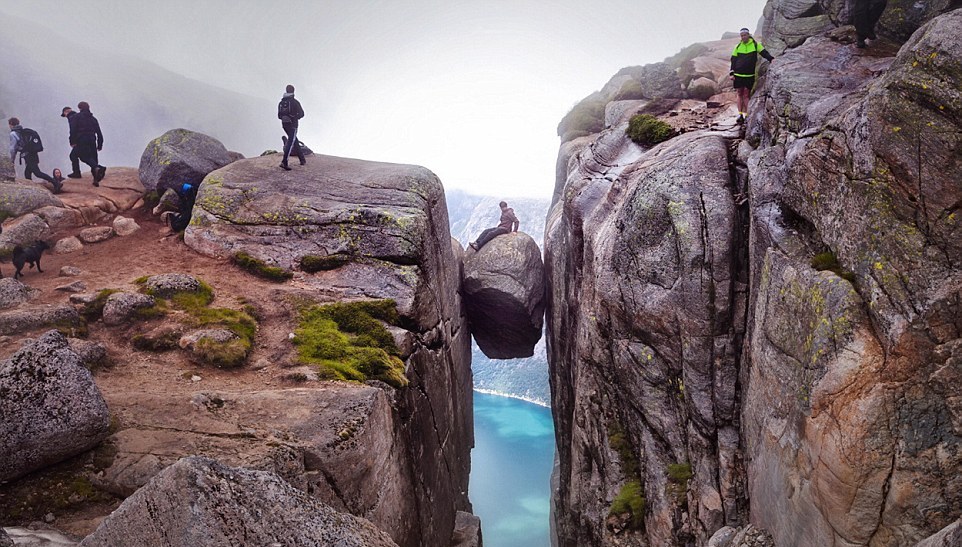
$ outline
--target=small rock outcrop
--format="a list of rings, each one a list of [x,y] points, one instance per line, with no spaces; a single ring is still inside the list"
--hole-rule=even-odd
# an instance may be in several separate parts
[[[478,251],[471,249],[465,254],[462,287],[465,305],[472,334],[484,354],[493,359],[507,359],[533,356],[534,345],[541,339],[544,318],[544,267],[539,247],[531,237],[521,231],[496,237]]]
[[[4,309],[14,307],[28,300],[29,294],[27,287],[17,280],[10,277],[0,279],[0,309]]]
[[[218,139],[202,134],[184,129],[174,129],[151,141],[142,154],[139,169],[139,175],[146,191],[155,191],[159,194],[184,183],[199,184],[208,173],[232,163],[235,159]]]
[[[74,307],[66,304],[47,305],[31,308],[20,307],[6,311],[0,311],[0,333],[9,334],[21,333],[43,328],[70,328],[81,329],[84,323],[83,319]]]
[[[123,324],[135,316],[141,310],[154,306],[156,302],[152,296],[138,293],[120,292],[109,295],[103,309],[103,322],[107,325],[115,326]]]
[[[155,275],[147,278],[143,284],[143,288],[146,293],[161,298],[169,298],[178,293],[195,293],[201,290],[201,282],[195,277],[189,274],[169,273]]]
[[[89,536],[81,542],[80,546],[123,545],[302,545],[358,547],[396,547],[396,543],[366,520],[338,511],[290,485],[275,473],[228,467],[208,458],[188,457],[167,468],[127,499]]]
[[[22,348],[0,366],[0,417],[0,481],[10,480],[40,468],[56,463],[95,446],[108,435],[109,419],[107,406],[90,373],[84,366],[79,356],[68,348],[68,340],[61,334],[52,330]]]
[[[11,183],[0,184],[0,218],[9,217],[17,217],[47,206],[60,206],[61,202],[58,198],[42,187],[28,184]]]

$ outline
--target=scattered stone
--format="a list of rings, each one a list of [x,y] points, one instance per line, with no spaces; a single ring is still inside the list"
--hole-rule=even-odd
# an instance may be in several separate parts
[[[731,547],[732,540],[739,531],[730,526],[724,526],[713,534],[706,545],[706,547]]]
[[[4,309],[13,307],[27,301],[29,294],[27,287],[17,280],[10,277],[5,278],[0,278],[0,309]]]
[[[203,378],[197,375],[193,375],[190,377],[190,381],[196,383],[196,382],[200,382],[202,379]]]
[[[68,338],[69,348],[76,353],[80,358],[83,364],[87,369],[91,369],[101,365],[107,360],[107,348],[103,343],[90,340],[86,340],[77,338]]]
[[[152,296],[136,293],[121,292],[111,294],[107,299],[103,311],[103,320],[105,324],[113,326],[122,324],[133,318],[138,311],[155,306],[157,302]]]
[[[82,330],[84,323],[78,312],[74,307],[67,304],[52,305],[26,309],[17,309],[4,312],[0,312],[0,332],[7,334],[15,334],[46,327],[55,327],[59,329],[71,329]]]
[[[3,231],[0,235],[0,248],[12,248],[15,246],[27,246],[48,236],[50,231],[49,226],[38,216],[34,214],[27,214],[9,222],[3,227]],[[0,204],[4,204],[2,190],[8,185],[4,184],[0,186]],[[0,213],[4,212],[2,205],[0,205]]]
[[[43,219],[52,231],[57,231],[79,227],[85,225],[85,220],[83,214],[79,211],[74,209],[51,205],[43,207],[34,212]]]
[[[85,293],[81,294],[73,294],[69,296],[70,303],[74,304],[83,305],[92,303],[98,298],[98,294],[94,293]]]
[[[144,283],[144,288],[146,292],[157,297],[164,298],[169,298],[177,293],[186,292],[198,292],[201,288],[201,283],[196,277],[186,274],[172,273],[150,276]]]
[[[253,365],[250,369],[257,371],[265,369],[269,366],[269,361],[264,358],[259,358]]]
[[[52,513],[47,513],[44,517],[44,522],[48,523],[48,524],[53,522],[56,518],[54,514]]]
[[[90,373],[82,364],[80,356],[69,349],[66,337],[55,331],[49,331],[37,340],[26,344],[9,359],[0,364],[0,401],[0,455],[0,481],[5,481],[58,462],[91,448],[104,439],[108,435],[109,419],[107,406]]]
[[[101,242],[111,238],[114,234],[113,228],[109,226],[100,226],[87,228],[80,231],[79,238],[82,242],[88,244]]]
[[[54,246],[53,251],[54,254],[67,254],[79,251],[83,249],[83,244],[75,235],[58,240]]]
[[[77,293],[81,293],[87,290],[87,285],[82,281],[78,280],[73,282],[66,285],[62,285],[55,288],[55,290],[64,292]]]
[[[67,277],[78,276],[82,274],[82,271],[78,267],[72,266],[62,266],[59,272],[59,277]]]
[[[317,371],[315,368],[307,366],[292,367],[287,373],[284,374],[283,379],[294,383],[315,382],[319,380],[319,376]]]
[[[119,216],[114,219],[113,226],[113,230],[117,235],[122,237],[131,235],[141,228],[133,219]]]
[[[198,342],[205,339],[219,343],[225,343],[238,338],[237,334],[227,329],[206,329],[192,332],[185,335],[181,338],[179,344],[182,349],[193,349]]]
[[[80,546],[121,545],[166,545],[173,538],[190,538],[190,543],[196,545],[336,545],[344,547],[379,547],[396,546],[389,536],[364,519],[336,511],[308,494],[292,486],[275,473],[228,467],[213,460],[199,457],[188,457],[163,470],[146,485],[124,501],[93,533],[81,542]]]

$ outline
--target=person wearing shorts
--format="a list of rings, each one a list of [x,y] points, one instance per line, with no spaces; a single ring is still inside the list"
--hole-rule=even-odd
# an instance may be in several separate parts
[[[748,113],[748,106],[750,95],[755,83],[757,64],[759,55],[770,62],[774,60],[773,56],[767,51],[761,43],[752,36],[747,28],[741,28],[740,33],[740,40],[732,52],[730,76],[737,94],[737,103],[739,115],[736,122],[743,123]]]

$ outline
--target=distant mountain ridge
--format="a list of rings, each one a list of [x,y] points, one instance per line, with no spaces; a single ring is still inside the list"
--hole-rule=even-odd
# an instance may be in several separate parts
[[[227,148],[249,156],[258,154],[267,148],[279,149],[281,130],[275,118],[273,102],[209,85],[180,75],[138,58],[96,50],[61,36],[56,31],[0,11],[0,24],[4,29],[4,38],[0,43],[0,115],[5,120],[12,116],[18,117],[25,127],[36,129],[43,137],[45,150],[41,156],[41,166],[48,172],[55,166],[67,171],[69,150],[67,122],[58,115],[64,106],[75,107],[81,99],[89,102],[93,113],[99,120],[106,139],[100,162],[106,165],[138,166],[141,153],[150,140],[173,128],[182,127],[207,134],[222,141]]]

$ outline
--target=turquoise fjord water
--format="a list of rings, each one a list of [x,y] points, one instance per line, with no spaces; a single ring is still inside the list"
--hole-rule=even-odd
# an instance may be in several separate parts
[[[546,547],[550,545],[549,528],[550,478],[555,452],[553,424],[550,409],[529,402],[501,396],[474,392],[475,447],[472,452],[472,469],[470,478],[469,495],[476,515],[481,518],[484,546],[489,547]]]

